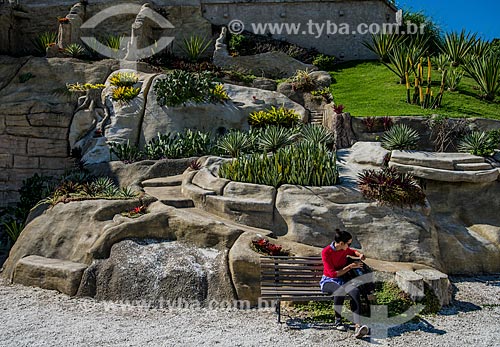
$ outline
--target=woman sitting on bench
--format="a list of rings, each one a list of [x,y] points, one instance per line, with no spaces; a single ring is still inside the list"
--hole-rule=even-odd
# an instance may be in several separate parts
[[[351,299],[351,309],[353,313],[353,320],[355,324],[355,337],[360,338],[368,334],[369,330],[366,325],[360,325],[360,310],[361,306],[360,291],[357,287],[352,287],[344,288],[345,280],[341,277],[351,270],[364,267],[361,262],[348,264],[347,256],[354,256],[364,260],[365,256],[361,253],[349,247],[352,241],[352,236],[349,232],[336,229],[334,240],[331,244],[323,249],[322,254],[322,259],[324,268],[322,278],[320,282],[321,290],[326,293],[340,293],[345,295],[334,295],[335,320],[335,324],[338,330],[347,331],[346,327],[342,324],[341,315],[342,308],[345,298],[346,290]]]

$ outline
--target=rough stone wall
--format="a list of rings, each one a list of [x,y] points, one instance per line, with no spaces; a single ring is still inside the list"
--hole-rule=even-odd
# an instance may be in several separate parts
[[[396,10],[384,0],[331,0],[327,1],[313,0],[257,0],[253,1],[233,0],[157,0],[151,2],[154,8],[163,8],[176,28],[170,33],[179,39],[195,33],[211,37],[209,22],[218,25],[227,25],[231,20],[239,19],[249,28],[251,23],[301,23],[301,30],[306,29],[308,20],[322,24],[329,20],[334,23],[349,23],[352,32],[359,23],[396,23]],[[11,54],[20,55],[33,52],[32,40],[44,31],[57,31],[57,17],[64,17],[76,0],[41,1],[29,0],[20,0],[23,11],[14,11],[14,21],[7,20],[12,14],[7,14],[9,5],[0,3],[0,30],[11,26],[10,37],[0,33],[0,53],[5,46]],[[317,38],[312,35],[282,35],[273,36],[306,47],[313,47],[324,53],[331,54],[345,60],[350,60],[374,58],[373,54],[362,45],[363,40],[369,39],[369,35],[328,35],[324,34]],[[102,28],[115,34],[125,34],[129,35],[134,16],[118,16],[103,23]],[[142,4],[146,1],[136,0],[123,1],[111,0],[92,0],[87,7],[88,18],[106,7],[123,3]],[[203,22],[201,15],[208,21]]]
[[[258,0],[250,2],[229,0],[203,0],[202,4],[204,17],[214,24],[221,25],[226,25],[233,20],[241,20],[247,29],[252,28],[251,23],[301,23],[299,34],[285,35],[273,35],[277,39],[283,39],[306,48],[314,48],[323,53],[333,55],[344,60],[372,59],[376,57],[362,44],[364,40],[369,40],[371,35],[353,35],[352,31],[356,29],[359,24],[364,23],[371,24],[396,23],[396,10],[385,1],[379,0],[362,0],[352,1],[338,0],[324,1],[312,0],[292,1]],[[349,24],[351,35],[328,35],[324,34],[317,38],[313,35],[303,35],[304,29],[307,33],[309,20],[322,25],[328,21],[338,24],[345,23]]]
[[[55,93],[56,89],[65,87],[65,83],[71,83],[87,81],[93,83],[102,83],[110,73],[113,62],[103,61],[91,64],[68,59],[24,58],[13,58],[0,56],[0,124],[0,207],[18,200],[18,192],[23,180],[37,173],[52,176],[61,174],[64,170],[72,165],[72,161],[68,158],[69,152],[67,136],[70,123],[76,104],[75,100],[64,95]],[[23,83],[19,77],[33,76]]]

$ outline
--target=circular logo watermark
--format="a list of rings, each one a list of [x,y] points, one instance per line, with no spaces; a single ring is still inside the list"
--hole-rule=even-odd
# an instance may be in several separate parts
[[[98,41],[96,37],[86,36],[82,36],[81,40],[89,47],[100,54],[106,57],[128,62],[127,67],[130,68],[130,63],[137,63],[137,61],[151,56],[168,47],[173,41],[175,37],[163,36],[153,44],[143,48],[138,48],[137,38],[132,36],[125,36],[120,39],[120,49],[110,47]],[[148,18],[161,29],[171,29],[175,28],[172,23],[165,18],[160,14],[147,6],[143,6],[136,4],[120,4],[104,9],[82,24],[81,30],[95,29],[102,23],[114,17],[122,15],[140,15],[140,22]]]

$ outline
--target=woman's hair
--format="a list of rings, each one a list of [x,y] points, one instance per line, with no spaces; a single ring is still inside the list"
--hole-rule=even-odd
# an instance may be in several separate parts
[[[336,229],[335,231],[335,235],[334,239],[336,243],[344,242],[345,243],[352,239],[352,235],[348,232],[344,230]]]

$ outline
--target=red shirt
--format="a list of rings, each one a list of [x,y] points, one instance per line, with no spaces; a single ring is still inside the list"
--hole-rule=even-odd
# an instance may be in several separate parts
[[[347,264],[347,255],[356,256],[354,249],[348,248],[345,250],[334,250],[331,244],[322,250],[322,259],[324,268],[323,271],[323,275],[332,278],[337,278],[337,271],[342,270]]]

